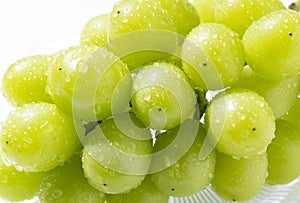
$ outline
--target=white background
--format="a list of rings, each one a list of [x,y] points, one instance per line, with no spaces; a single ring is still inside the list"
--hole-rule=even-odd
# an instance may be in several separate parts
[[[79,43],[80,34],[83,27],[90,18],[103,13],[109,13],[113,5],[116,0],[0,0],[0,79],[2,82],[2,75],[7,68],[18,59],[31,55],[40,54],[50,54],[57,51]],[[3,120],[11,109],[0,92],[0,121]]]

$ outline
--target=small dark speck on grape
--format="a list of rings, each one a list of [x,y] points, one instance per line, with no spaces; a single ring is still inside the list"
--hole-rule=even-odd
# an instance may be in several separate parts
[[[203,66],[207,66],[207,63],[203,63]]]
[[[297,7],[295,2],[291,3],[288,7],[289,9],[296,10]]]
[[[290,31],[289,34],[289,36],[292,36],[293,35]]]
[[[106,182],[105,184],[104,182],[103,186],[107,186]]]
[[[248,65],[247,64],[246,60],[244,63],[244,66]]]
[[[120,12],[118,9],[117,14],[120,14],[121,11]]]
[[[170,190],[175,191],[175,189],[173,188]]]
[[[236,199],[231,199],[235,202],[236,202]]]
[[[161,112],[163,110],[160,108],[158,108],[158,111]]]
[[[129,105],[131,109],[132,107],[132,102],[130,100]]]
[[[6,141],[6,144],[8,144],[8,141]]]
[[[256,131],[256,128],[253,128],[252,131]]]
[[[60,72],[62,69],[63,68],[59,68]]]

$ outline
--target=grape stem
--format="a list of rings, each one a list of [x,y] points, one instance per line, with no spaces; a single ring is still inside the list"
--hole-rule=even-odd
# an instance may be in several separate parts
[[[91,121],[85,124],[84,123],[85,132],[85,136],[87,136],[90,132],[96,128],[96,126],[102,123],[102,120],[98,120],[100,121]]]
[[[294,10],[298,12],[300,11],[300,0],[296,1],[298,2],[291,3],[289,6],[289,9]]]

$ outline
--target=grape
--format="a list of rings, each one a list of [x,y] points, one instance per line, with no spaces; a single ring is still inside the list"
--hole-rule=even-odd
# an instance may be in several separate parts
[[[177,66],[165,63],[155,63],[151,66],[147,66],[142,69],[136,74],[133,84],[133,96],[131,100],[133,111],[137,116],[145,125],[155,129],[171,129],[178,125],[183,121],[194,116],[196,101],[196,96],[193,90],[189,84],[185,75]]]
[[[6,160],[15,165],[20,170],[31,172],[47,171],[59,165],[61,165],[77,151],[81,149],[81,144],[77,136],[72,120],[58,109],[54,104],[44,103],[30,103],[18,108],[14,111],[10,113],[6,120],[2,124],[1,140],[2,154]]]
[[[77,46],[75,47],[71,47],[65,50],[61,50],[55,54],[55,58],[49,72],[47,91],[48,91],[56,105],[65,112],[69,114],[72,112],[72,97],[74,90],[74,86],[78,75],[81,69],[85,62],[91,55],[93,53],[97,50],[97,46]]]
[[[181,55],[184,61],[182,68],[195,84],[198,87],[205,90],[210,89],[210,90],[221,89],[230,85],[231,85],[237,81],[244,65],[243,47],[238,35],[223,25],[214,23],[204,23],[206,24],[201,24],[189,33],[182,47]]]
[[[60,51],[52,55],[37,55],[24,58],[11,65],[3,77],[3,91],[9,102],[17,107],[1,125],[0,132],[0,196],[9,201],[20,201],[36,197],[42,202],[95,202],[103,203],[168,202],[170,197],[186,197],[175,201],[201,201],[193,196],[211,183],[214,190],[226,201],[245,201],[256,195],[265,183],[273,185],[288,183],[300,176],[300,166],[297,154],[300,149],[299,125],[300,101],[299,77],[300,67],[300,14],[285,8],[279,0],[119,0],[110,13],[96,16],[87,22],[80,35],[80,44]],[[214,201],[205,197],[203,201]],[[297,9],[297,2],[292,9]]]
[[[207,131],[212,144],[217,144],[216,146],[219,151],[225,154],[237,157],[247,157],[264,153],[274,137],[275,129],[275,119],[270,106],[263,98],[256,93],[252,91],[244,89],[229,89],[224,92],[220,93],[215,97],[213,99],[206,110],[205,117],[205,122]]]
[[[175,31],[175,27],[172,19],[168,13],[159,3],[152,0],[126,0],[124,1],[120,1],[115,4],[112,11],[110,15],[109,28],[109,37],[112,38],[122,34],[138,30],[149,29],[160,29],[170,31]]]
[[[83,157],[83,166],[86,176],[89,181],[90,184],[98,190],[109,194],[113,194],[124,193],[128,192],[132,189],[135,188],[140,185],[140,184],[143,180],[145,176],[143,175],[129,175],[118,173],[107,168],[103,166],[90,156],[86,150],[84,150]]]
[[[300,129],[296,127],[291,123],[284,120],[280,119],[276,121],[276,137],[269,146],[267,151],[268,157],[268,161],[269,165],[268,168],[269,175],[266,182],[272,185],[279,184],[285,184],[290,182],[297,178],[300,174],[300,139],[299,135]]]
[[[274,11],[278,10],[285,9],[284,5],[278,0],[222,0],[217,2],[215,8],[215,16],[216,22],[221,23],[227,26],[232,29],[236,32],[242,37],[247,28],[255,21],[259,19],[263,16]]]
[[[185,36],[186,35],[195,27],[199,24],[199,17],[194,7],[190,4],[188,0],[179,0],[175,1],[171,0],[153,0],[160,3],[163,8],[167,10],[168,13],[173,20],[176,28],[177,33],[178,33]]]
[[[253,197],[260,191],[264,184],[267,176],[268,175],[267,168],[268,163],[266,153],[259,155],[246,159],[243,158],[239,159],[235,159],[229,156],[219,153],[217,155],[217,161],[215,173],[215,177],[212,182],[212,186],[216,192],[226,200],[239,201],[244,201],[249,199]]]
[[[126,113],[103,121],[98,127],[102,130],[97,132],[97,128],[88,134],[82,159],[84,172],[90,184],[98,190],[110,194],[126,193],[140,185],[148,171],[151,163],[152,142],[151,135],[149,130],[143,131],[143,134],[134,128],[128,129],[128,134],[123,134],[122,130],[127,122],[127,128],[130,126],[129,120],[126,120]],[[119,128],[118,122],[123,121],[123,128]],[[132,115],[134,119],[133,123],[140,122]]]
[[[282,119],[286,120],[291,123],[292,123],[294,127],[298,128],[299,124],[299,120],[298,118],[300,114],[300,100],[298,95],[298,98],[297,98],[295,103],[291,108],[282,118]]]
[[[19,60],[10,66],[6,71],[2,82],[3,86],[3,90],[4,96],[6,96],[11,103],[15,103],[18,107],[26,103],[42,101],[51,103],[52,101],[49,95],[45,91],[47,80],[47,74],[52,57],[45,55],[33,55]]]
[[[107,41],[108,21],[108,16],[107,14],[103,14],[103,15],[96,16],[89,20],[85,26],[84,27],[81,33],[80,44],[83,45],[95,45],[100,46],[106,43]]]
[[[38,195],[39,199],[42,203],[53,202],[61,202],[76,203],[80,202],[97,203],[104,203],[104,194],[98,191],[88,184],[87,180],[84,176],[82,168],[82,164],[80,156],[76,155],[70,159],[72,160],[67,161],[64,166],[58,167],[46,173],[41,182],[40,191]]]
[[[179,47],[178,46],[178,37],[175,32],[176,28],[173,20],[166,10],[158,2],[151,0],[126,0],[124,1],[120,1],[115,4],[109,18],[109,45],[115,54],[121,58],[124,62],[128,64],[130,69],[134,69],[158,61],[170,61],[170,53],[175,53]]]
[[[94,46],[76,46],[60,52],[54,61],[48,79],[48,89],[55,103],[64,111],[69,114],[72,112],[72,107],[79,111],[77,103],[82,101],[75,101],[80,97],[73,98],[74,94],[77,90],[77,95],[82,94],[80,93],[87,94],[87,90],[92,91],[94,101],[95,111],[98,120],[111,116],[111,107],[112,93],[118,83],[128,72],[127,66],[115,56],[105,48]],[[87,75],[91,78],[88,80],[82,81],[82,77]],[[84,110],[89,107],[83,105],[80,103],[80,108]],[[78,88],[80,85],[84,87],[84,92],[78,92],[82,90]],[[96,87],[95,92],[91,90],[94,86]],[[95,78],[99,80],[97,81],[90,79]],[[116,62],[111,65],[110,62]],[[99,84],[95,84],[95,82],[99,82]]]
[[[291,10],[279,10],[266,15],[251,25],[244,34],[243,39],[246,60],[255,73],[259,74],[259,76],[267,80],[280,80],[285,79],[299,74],[300,68],[300,14]]]
[[[269,103],[271,107],[275,117],[278,118],[284,115],[293,105],[296,101],[298,92],[299,82],[299,77],[297,76],[290,78],[277,82],[268,81],[261,79],[258,75],[253,72],[249,66],[246,66],[243,71],[237,83],[232,86],[250,89],[258,93],[265,98],[265,100]]]
[[[151,203],[155,202],[160,203],[168,203],[169,196],[166,194],[157,189],[155,185],[152,182],[150,176],[146,176],[144,180],[140,186],[135,189],[131,190],[129,193],[114,195],[107,195],[106,202],[109,203],[131,203],[135,202],[144,203]]]
[[[14,166],[6,166],[1,157],[0,164],[0,196],[6,200],[9,201],[20,201],[33,198],[36,193],[38,192],[41,179],[43,177],[44,173],[23,172],[18,171]]]
[[[201,24],[202,23],[212,23],[216,21],[215,18],[215,8],[217,0],[192,0],[192,3],[197,11],[197,12],[199,16]]]
[[[198,132],[193,144],[189,149],[177,149],[186,151],[186,154],[179,160],[167,168],[161,171],[155,173],[151,175],[151,179],[156,186],[162,191],[171,196],[180,197],[189,196],[194,194],[205,188],[209,184],[213,177],[216,160],[216,154],[214,150],[208,157],[201,161],[199,158],[200,149],[202,148],[204,139],[206,135],[203,125],[199,123]],[[169,145],[174,140],[177,135],[179,127],[168,131],[158,136],[155,144],[154,149],[157,152]],[[190,131],[185,132],[190,134]]]

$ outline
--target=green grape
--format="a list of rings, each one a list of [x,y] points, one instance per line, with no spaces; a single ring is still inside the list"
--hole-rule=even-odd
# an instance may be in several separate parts
[[[109,46],[117,56],[121,57],[124,62],[128,64],[131,69],[137,68],[158,61],[170,61],[170,53],[176,52],[178,47],[178,36],[174,33],[169,33],[177,31],[176,30],[173,19],[168,13],[160,4],[161,3],[151,0],[124,0],[116,3],[114,6],[109,18],[109,39],[110,41]]]
[[[145,125],[155,129],[171,129],[178,125],[188,118],[193,118],[196,108],[196,97],[195,93],[189,84],[185,75],[181,69],[174,65],[165,63],[155,63],[151,66],[146,66],[137,73],[134,79],[133,86],[133,95],[131,101],[133,111],[137,116]]]
[[[182,58],[184,59],[182,68],[195,84],[198,87],[205,90],[210,89],[210,90],[221,89],[231,85],[237,81],[245,62],[241,40],[239,39],[238,35],[224,25],[213,23],[200,24],[200,25],[190,32],[184,42],[181,53]]]
[[[143,175],[128,175],[119,173],[109,169],[103,166],[98,162],[91,156],[90,156],[86,150],[84,150],[83,157],[83,168],[85,172],[87,178],[89,182],[93,187],[102,192],[104,192],[110,194],[116,194],[129,192],[131,189],[135,188],[140,185],[143,180],[145,176]]]
[[[61,50],[55,54],[55,58],[49,71],[49,74],[47,88],[48,93],[50,94],[55,104],[66,113],[71,114],[72,110],[72,97],[74,90],[76,79],[82,67],[87,59],[97,50],[98,46],[77,46],[75,47],[71,47],[65,50]]]
[[[262,97],[255,92],[245,89],[229,89],[224,92],[220,93],[215,97],[213,99],[206,110],[205,119],[206,128],[208,132],[209,138],[213,144],[217,144],[216,146],[219,151],[227,155],[238,157],[247,157],[264,153],[271,142],[275,135],[275,119],[270,106]]]
[[[152,0],[158,2],[159,2],[163,8],[167,10],[168,13],[173,20],[176,28],[177,33],[178,33],[185,36],[186,35],[195,27],[200,23],[199,21],[199,17],[194,7],[190,4],[188,0],[179,0],[175,1],[171,0]]]
[[[216,21],[215,18],[215,9],[217,1],[218,0],[192,0],[192,4],[193,4],[199,16],[201,24],[202,23],[212,23]]]
[[[151,179],[156,186],[162,191],[171,196],[180,197],[189,196],[194,194],[205,188],[209,184],[212,179],[214,175],[214,171],[216,160],[216,155],[215,150],[207,157],[203,160],[199,160],[200,149],[202,148],[204,140],[206,133],[203,125],[199,123],[198,132],[193,144],[189,149],[183,149],[187,152],[182,158],[167,168],[161,171],[152,174]],[[168,131],[158,136],[155,144],[154,149],[157,152],[161,151],[173,141],[177,135],[179,127]]]
[[[45,173],[38,172],[40,173],[28,172],[21,172],[17,170],[14,166],[6,166],[1,157],[0,164],[0,194],[1,198],[3,198],[8,201],[20,201],[30,199],[32,199],[39,189],[40,182],[44,174]]]
[[[151,135],[149,130],[144,131],[140,135],[138,130],[130,126],[130,121],[134,123],[140,122],[136,118],[132,117],[135,121],[127,120],[126,113],[104,121],[99,126],[101,132],[97,131],[97,128],[88,134],[82,159],[84,172],[90,184],[98,190],[110,194],[126,193],[140,185],[148,171],[151,163],[152,143]],[[122,130],[122,129],[127,131],[125,135]],[[123,125],[119,124],[124,121]]]
[[[109,203],[154,203],[152,202],[161,203],[168,203],[169,196],[166,194],[157,189],[156,187],[151,180],[151,176],[146,176],[144,180],[140,186],[135,189],[132,189],[129,193],[113,195],[107,195],[106,202]]]
[[[11,103],[15,103],[18,107],[26,103],[42,101],[51,103],[52,101],[50,97],[45,91],[47,80],[47,76],[49,67],[52,60],[52,56],[42,55],[34,55],[19,60],[15,63],[10,66],[6,71],[2,81],[3,87],[2,89],[4,94],[8,99]]]
[[[246,159],[235,159],[229,156],[219,153],[217,155],[217,161],[215,173],[215,177],[212,182],[212,186],[215,191],[222,197],[227,200],[236,201],[245,201],[255,196],[262,188],[268,175],[267,168],[268,165],[266,153],[259,155]]]
[[[110,15],[109,23],[109,37],[113,38],[126,33],[135,31],[139,30],[150,29],[160,29],[170,31],[175,31],[174,23],[172,19],[168,13],[159,3],[152,0],[124,0],[118,2],[114,5],[113,9]]]
[[[84,27],[81,33],[80,42],[81,45],[95,45],[100,46],[106,43],[107,42],[108,20],[108,16],[107,14],[103,14],[103,15],[96,16],[89,20]]]
[[[300,107],[300,101],[299,96],[298,96],[295,103],[290,109],[282,118],[282,119],[286,120],[291,123],[293,124],[293,126],[298,128],[299,124]]]
[[[50,71],[48,81],[48,89],[55,103],[64,111],[69,114],[72,113],[72,109],[79,106],[74,106],[74,102],[72,99],[75,91],[81,91],[74,84],[78,83],[86,88],[82,93],[86,95],[87,90],[91,91],[97,81],[91,80],[81,81],[78,76],[85,75],[90,75],[90,78],[95,78],[99,79],[99,83],[96,84],[95,97],[94,109],[98,120],[111,116],[111,107],[112,93],[118,83],[128,72],[127,66],[115,56],[105,48],[94,46],[76,46],[62,51],[58,53],[56,59],[55,59]],[[80,108],[84,109],[89,107],[80,104]],[[108,64],[113,61],[116,63]]]
[[[221,0],[217,2],[215,8],[215,16],[216,22],[221,23],[227,26],[236,32],[242,37],[247,28],[255,21],[259,19],[263,16],[277,10],[286,9],[280,0]]]
[[[35,172],[46,171],[64,163],[68,159],[77,151],[81,149],[81,144],[77,136],[72,120],[58,109],[54,104],[44,103],[30,103],[18,108],[14,111],[10,113],[6,120],[2,124],[1,140],[2,154],[10,163],[15,165],[18,169],[30,172]]]
[[[267,151],[268,157],[268,164],[269,162],[268,169],[269,175],[266,182],[272,185],[281,184],[285,184],[290,182],[296,179],[300,174],[300,136],[299,138],[300,129],[296,127],[291,123],[284,120],[280,119],[276,121],[276,137],[269,146]]]
[[[41,203],[48,203],[52,202],[61,203],[77,203],[81,202],[94,203],[104,203],[105,195],[94,188],[88,184],[87,180],[84,176],[82,168],[82,164],[80,156],[76,155],[73,157],[62,166],[56,168],[46,173],[41,182],[40,187],[40,191],[38,194],[39,199]]]
[[[276,11],[266,15],[255,22],[248,28],[243,37],[244,48],[246,60],[252,69],[262,78],[269,80],[280,80],[285,79],[299,74],[300,68],[300,14],[294,11],[286,9],[288,10],[284,10]]]
[[[258,75],[253,72],[249,66],[246,66],[243,71],[240,77],[238,82],[233,85],[233,87],[238,87],[250,89],[256,92],[265,98],[265,99],[270,105],[274,114],[275,118],[278,118],[282,116],[293,106],[296,101],[298,92],[299,82],[299,77],[297,76],[290,78],[277,82],[268,81],[261,79]]]

